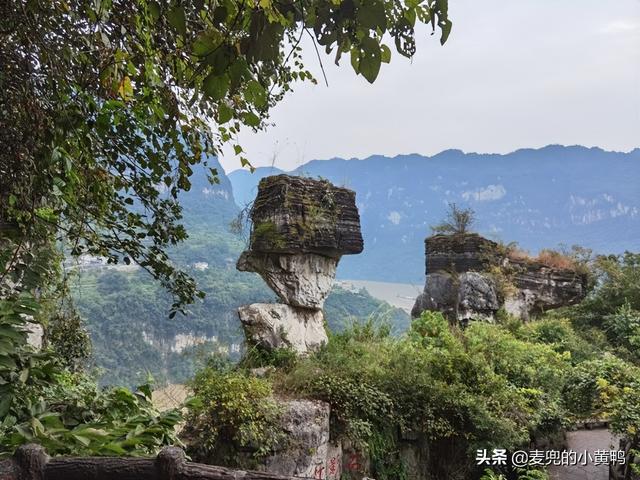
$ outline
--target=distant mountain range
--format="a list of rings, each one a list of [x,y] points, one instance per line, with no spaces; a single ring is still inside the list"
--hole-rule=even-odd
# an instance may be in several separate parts
[[[343,278],[404,282],[420,282],[424,274],[424,239],[430,232],[430,227],[443,219],[449,202],[472,207],[477,214],[476,230],[483,235],[508,242],[515,241],[523,248],[534,253],[542,248],[578,244],[601,253],[617,253],[626,250],[640,251],[640,148],[628,153],[608,152],[598,148],[552,146],[536,149],[523,149],[505,155],[467,153],[457,150],[448,150],[431,157],[415,154],[392,157],[374,156],[361,160],[336,158],[309,162],[288,174],[323,178],[356,190],[366,248],[361,255],[342,258],[338,275]],[[228,174],[236,203],[241,206],[255,198],[257,184],[262,177],[284,172],[276,168],[257,168],[253,174],[242,169]]]

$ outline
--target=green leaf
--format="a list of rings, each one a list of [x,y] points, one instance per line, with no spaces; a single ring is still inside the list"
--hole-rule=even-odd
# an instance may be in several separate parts
[[[441,27],[442,32],[440,40],[441,45],[444,45],[448,38],[450,34],[452,27],[452,22],[449,20],[447,20],[442,22]]]
[[[169,22],[181,35],[185,35],[186,31],[186,20],[185,15],[184,8],[180,6],[176,6],[167,12],[167,18]]]
[[[205,78],[203,82],[203,86],[204,92],[211,100],[218,101],[224,98],[228,91],[230,84],[230,80],[228,75],[223,75],[219,76],[212,73]]]
[[[5,324],[6,325],[0,325],[0,337],[6,337],[16,341],[23,341],[26,336],[24,332],[17,330],[17,329]]]
[[[390,63],[391,59],[391,51],[387,45],[382,44],[380,45],[381,51],[381,62],[384,63]]]
[[[260,119],[255,113],[251,112],[245,112],[242,117],[245,124],[249,126],[255,127],[259,126],[260,122]]]
[[[218,105],[217,120],[219,124],[223,124],[227,122],[233,118],[233,110],[229,106],[224,103],[221,103]]]
[[[415,27],[417,13],[415,8],[408,8],[404,13],[404,17],[409,23],[412,27]]]
[[[216,31],[208,31],[210,32],[205,32],[199,35],[192,45],[192,53],[199,57],[205,57],[213,52],[216,47],[220,44],[221,40],[220,34]]]
[[[10,357],[6,355],[0,355],[0,368],[11,369],[15,369],[17,366],[14,360]]]
[[[267,98],[267,93],[263,86],[259,82],[255,80],[250,80],[247,84],[245,92],[245,97],[247,100],[258,108],[264,108],[268,105]]]
[[[84,427],[80,428],[76,428],[74,431],[74,434],[84,436],[82,437],[94,439],[109,437],[109,433],[103,429],[100,429],[92,427]]]
[[[92,440],[88,438],[81,435],[76,434],[72,434],[72,437],[80,443],[86,447],[87,447],[90,445],[91,441]]]
[[[355,47],[354,46],[351,50],[350,55],[350,59],[351,65],[355,73],[359,73],[359,68],[360,54],[359,50]]]
[[[243,80],[250,79],[251,73],[247,64],[245,60],[241,58],[238,58],[230,65],[229,70],[229,74],[233,85],[239,85]]]
[[[118,444],[116,443],[110,443],[102,447],[102,450],[106,453],[113,453],[117,455],[126,455],[127,451]]]
[[[126,101],[131,100],[134,92],[130,77],[126,75],[121,81],[118,88],[118,92],[121,98]]]
[[[358,10],[358,19],[361,26],[367,29],[375,30],[379,28],[384,32],[387,26],[387,22],[384,3],[376,0],[377,1],[364,1]]]
[[[377,41],[370,37],[364,37],[361,42],[362,49],[359,64],[359,72],[371,83],[373,83],[377,77],[381,66],[382,56],[380,47]]]
[[[157,21],[159,19],[161,11],[160,6],[156,1],[150,1],[148,5],[149,11],[150,14],[153,21]]]
[[[9,394],[5,394],[0,401],[0,418],[4,418],[7,414],[9,412],[10,408],[13,398],[13,396]]]

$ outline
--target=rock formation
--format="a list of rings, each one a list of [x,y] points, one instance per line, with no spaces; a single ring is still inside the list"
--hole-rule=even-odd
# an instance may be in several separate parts
[[[265,471],[285,476],[339,480],[342,472],[342,452],[340,444],[335,445],[330,442],[330,406],[326,402],[307,400],[281,400],[283,411],[281,423],[287,439],[286,443],[265,460]]]
[[[247,339],[269,350],[274,350],[285,346],[291,348],[300,354],[316,348],[327,339],[322,310],[299,308],[284,304],[264,304],[258,303],[240,307],[239,314]]]
[[[335,186],[327,181],[281,175],[262,178],[250,215],[252,226],[249,249],[242,254],[237,264],[238,270],[257,272],[284,303],[280,304],[253,304],[239,308],[239,316],[248,341],[270,350],[288,346],[301,354],[317,348],[327,340],[321,308],[333,284],[338,263],[342,255],[361,253],[363,246],[359,216],[353,191]]]
[[[442,311],[450,320],[465,324],[471,320],[493,321],[498,310],[502,308],[508,313],[523,320],[546,310],[577,303],[584,298],[586,291],[586,275],[571,269],[561,269],[547,266],[533,259],[521,258],[511,258],[497,243],[475,234],[460,234],[456,235],[436,235],[425,239],[426,261],[426,279],[424,291],[417,298],[411,313],[414,318],[426,310]]]

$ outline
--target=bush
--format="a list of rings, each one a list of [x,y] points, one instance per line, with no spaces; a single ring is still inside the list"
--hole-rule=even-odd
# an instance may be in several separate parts
[[[609,338],[618,345],[626,349],[625,353],[629,356],[634,357],[636,361],[640,360],[640,311],[633,310],[629,303],[624,303],[614,314],[606,315],[603,319],[604,328]]]
[[[547,345],[526,343],[499,326],[475,325],[464,331],[452,329],[440,313],[426,312],[413,322],[410,332],[402,338],[395,338],[367,323],[331,337],[329,344],[316,355],[300,359],[292,370],[276,375],[274,379],[276,391],[324,400],[332,405],[332,431],[347,438],[371,455],[375,478],[397,478],[388,472],[402,470],[397,454],[398,430],[411,431],[428,442],[431,454],[428,471],[438,478],[463,478],[475,469],[472,459],[476,448],[517,448],[529,443],[531,433],[550,426],[562,413],[559,403],[567,359]],[[548,364],[544,369],[535,368],[542,363]]]
[[[470,208],[464,209],[459,207],[454,203],[449,203],[449,209],[443,222],[437,225],[432,226],[431,228],[434,234],[457,234],[462,235],[468,233],[471,227],[475,222],[475,211]]]
[[[190,451],[197,459],[235,466],[243,460],[237,456],[238,452],[247,452],[250,459],[257,460],[271,452],[280,443],[284,440],[284,435],[278,423],[281,411],[273,397],[271,385],[268,380],[251,376],[243,370],[219,369],[209,365],[197,374],[191,384],[195,398],[190,402],[187,420],[188,428],[187,435],[190,445]]]
[[[536,260],[548,267],[566,270],[576,270],[578,266],[575,260],[569,256],[561,252],[549,249],[544,249],[539,252]]]
[[[193,385],[200,403],[190,411],[200,458],[220,463],[222,453],[227,455],[226,463],[247,465],[247,455],[254,459],[273,450],[283,438],[278,425],[279,411],[273,399],[274,394],[322,400],[331,404],[331,438],[345,440],[370,458],[373,477],[382,480],[403,479],[408,474],[400,455],[401,431],[429,445],[429,457],[424,468],[435,478],[460,479],[481,476],[473,460],[477,449],[505,448],[511,450],[528,447],[532,439],[556,433],[571,422],[587,417],[610,416],[617,419],[617,431],[630,433],[636,426],[637,395],[629,391],[640,376],[640,370],[611,354],[603,355],[597,346],[591,346],[573,329],[570,320],[551,317],[527,324],[506,321],[505,325],[474,323],[464,330],[451,326],[441,313],[424,312],[401,338],[392,336],[388,327],[374,322],[355,323],[347,330],[331,335],[328,344],[312,355],[282,362],[280,354],[267,358],[253,354],[238,367],[220,366],[207,368],[196,377]],[[245,369],[256,364],[277,364],[264,379],[252,377]],[[545,472],[528,470],[519,472],[504,472],[508,478],[545,478]],[[232,457],[234,453],[246,455],[241,459]],[[624,401],[636,402],[625,407]]]
[[[0,456],[10,456],[18,446],[27,443],[42,444],[50,455],[68,454],[81,455],[143,455],[154,454],[164,445],[180,443],[175,434],[175,426],[182,419],[178,411],[159,412],[152,406],[150,385],[146,385],[134,393],[124,388],[102,389],[87,375],[71,372],[84,350],[68,351],[66,358],[58,358],[51,350],[35,351],[27,342],[24,326],[26,315],[38,321],[43,318],[42,296],[39,301],[32,295],[24,292],[18,295],[0,298],[0,421]]]
[[[588,335],[583,336],[578,334],[573,328],[570,320],[565,318],[546,317],[539,320],[524,325],[520,323],[521,326],[516,335],[527,342],[540,343],[548,345],[556,352],[566,355],[570,355],[570,362],[575,365],[587,360],[591,360],[600,355],[602,351],[602,346],[607,342],[601,332],[593,331],[588,332]],[[586,340],[585,336],[590,337],[590,341]]]
[[[601,358],[584,362],[576,366],[567,380],[564,394],[567,407],[577,419],[596,417],[607,418],[611,415],[612,406],[620,397],[621,393],[638,378],[640,378],[640,369],[609,353],[605,353]]]
[[[46,343],[52,349],[55,356],[61,363],[64,368],[74,372],[81,370],[91,354],[91,341],[87,330],[82,319],[74,309],[70,309],[66,311],[59,312],[50,319],[46,331]]]
[[[181,419],[180,413],[175,410],[160,412],[153,407],[151,400],[151,389],[149,385],[141,386],[135,393],[123,387],[101,390],[91,378],[83,374],[59,373],[53,376],[46,386],[23,384],[14,389],[12,407],[0,426],[0,454],[9,455],[19,446],[26,443],[37,443],[43,445],[49,455],[144,455],[155,454],[163,445],[181,445],[175,434],[175,427]]]
[[[632,310],[640,311],[640,254],[627,252],[623,255],[599,256],[593,263],[595,283],[596,286],[587,299],[571,311],[574,322],[580,326],[589,325],[598,327],[602,326],[603,317],[615,314],[618,310],[626,305]]]

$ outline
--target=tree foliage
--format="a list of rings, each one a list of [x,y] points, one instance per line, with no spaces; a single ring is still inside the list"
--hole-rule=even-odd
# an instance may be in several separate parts
[[[353,69],[371,83],[377,78],[382,63],[390,61],[391,50],[385,43],[389,38],[399,54],[410,58],[415,52],[415,27],[420,22],[440,29],[443,44],[451,31],[446,0],[326,0],[276,1],[202,0],[194,2],[139,0],[56,0],[45,2],[10,0],[0,6],[0,56],[3,60],[0,78],[0,144],[0,224],[18,225],[25,239],[33,239],[38,225],[44,225],[57,234],[67,236],[73,255],[86,253],[106,257],[111,262],[135,262],[151,272],[176,294],[174,310],[201,294],[190,277],[170,264],[165,247],[185,239],[177,193],[190,188],[193,165],[205,162],[208,155],[215,155],[223,144],[232,144],[243,166],[250,165],[235,137],[242,125],[255,129],[263,128],[271,108],[299,81],[315,81],[302,60],[300,42],[305,34],[338,62],[343,54],[349,54]],[[213,168],[210,175],[215,182],[217,172]]]
[[[78,372],[82,358],[86,355],[88,346],[86,333],[82,330],[79,317],[74,312],[47,318],[56,300],[55,286],[59,273],[55,268],[57,264],[50,245],[25,251],[5,242],[5,252],[20,251],[18,266],[0,278],[0,456],[12,454],[17,447],[25,443],[38,443],[44,445],[49,454],[122,454],[133,455],[153,453],[163,445],[177,443],[174,428],[181,418],[178,411],[159,412],[152,407],[150,386],[146,385],[134,393],[122,387],[102,390],[86,375]],[[37,350],[27,342],[28,331],[36,324],[47,324],[50,319],[50,344],[54,349]]]
[[[460,234],[460,235],[468,233],[475,221],[475,213],[473,209],[469,208],[464,209],[459,207],[454,203],[450,203],[448,211],[445,218],[442,223],[435,225],[431,227],[433,233],[438,234]]]

